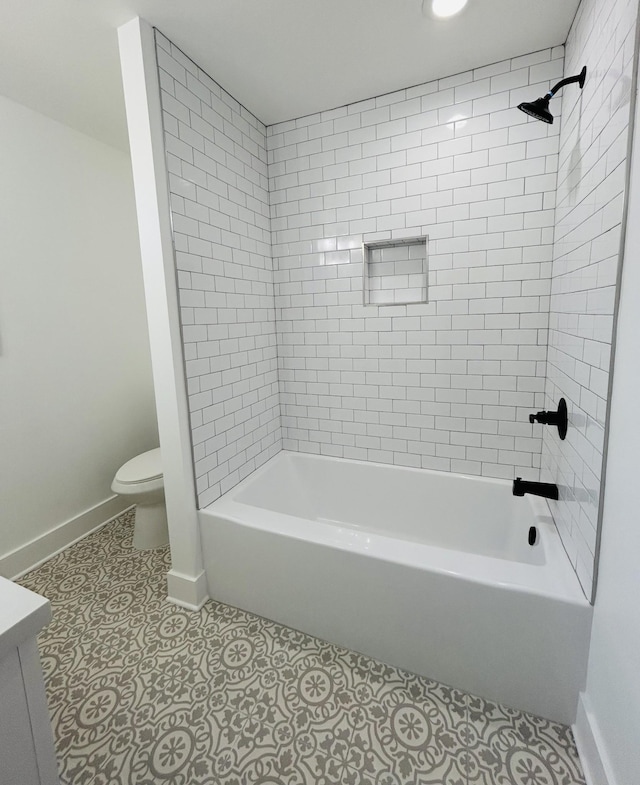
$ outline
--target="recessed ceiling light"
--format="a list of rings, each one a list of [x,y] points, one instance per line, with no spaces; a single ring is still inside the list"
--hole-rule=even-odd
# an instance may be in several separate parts
[[[466,5],[469,0],[432,0],[432,14],[438,18],[446,18],[454,15],[460,12]]]

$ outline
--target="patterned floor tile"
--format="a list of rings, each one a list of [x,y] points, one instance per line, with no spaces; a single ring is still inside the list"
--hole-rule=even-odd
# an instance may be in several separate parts
[[[485,701],[226,605],[209,601],[199,613],[190,612],[166,602],[166,573],[170,567],[168,548],[138,553],[132,549],[133,516],[131,511],[24,577],[20,583],[50,598],[55,617],[39,641],[63,785],[413,785],[580,785],[584,783],[570,729]]]
[[[461,785],[466,782],[466,755],[464,737],[467,724],[466,695],[427,679],[376,663],[370,663],[367,689],[360,693],[360,710],[352,743],[354,752],[362,761],[372,783],[381,777],[393,775],[397,783],[445,783],[449,785]]]
[[[581,785],[584,781],[571,731],[568,727],[544,719],[519,712],[477,697],[469,697],[469,736],[467,741],[470,753],[469,783],[484,785]]]

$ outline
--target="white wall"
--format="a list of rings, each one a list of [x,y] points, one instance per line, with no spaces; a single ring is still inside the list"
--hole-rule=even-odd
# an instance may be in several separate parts
[[[129,156],[0,96],[0,238],[0,387],[2,391],[0,469],[0,558],[113,496],[109,486],[116,470],[128,458],[158,443]]]
[[[638,499],[638,478],[640,442],[640,418],[638,414],[638,391],[640,387],[640,364],[638,360],[638,337],[640,333],[640,312],[637,307],[640,283],[640,115],[636,112],[628,223],[617,331],[617,341],[612,394],[606,482],[597,591],[594,612],[586,691],[584,697],[585,705],[610,785],[627,785],[640,782],[640,566],[640,517]]]
[[[563,89],[554,252],[549,327],[549,343],[545,408],[556,408],[561,396],[567,400],[570,422],[566,440],[560,441],[556,429],[543,428],[542,480],[558,483],[561,498],[550,506],[562,540],[587,597],[591,596],[597,529],[616,283],[624,199],[637,0],[582,0],[565,46],[565,75],[575,75],[586,65],[587,75],[583,91],[575,84]],[[553,112],[560,103],[558,97],[550,104]]]

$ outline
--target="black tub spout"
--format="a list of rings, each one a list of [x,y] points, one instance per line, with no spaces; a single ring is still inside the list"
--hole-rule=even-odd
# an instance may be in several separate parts
[[[513,482],[513,495],[518,496],[523,496],[528,493],[550,499],[559,500],[558,485],[551,483],[533,482],[525,481],[520,478],[516,478]]]

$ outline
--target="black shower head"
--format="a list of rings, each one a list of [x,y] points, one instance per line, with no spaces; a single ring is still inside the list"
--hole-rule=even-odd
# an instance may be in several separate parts
[[[551,95],[547,94],[546,96],[539,98],[533,102],[523,102],[518,107],[520,110],[537,119],[547,123],[552,124],[554,119],[548,108]]]
[[[578,83],[581,89],[583,88],[586,76],[586,65],[578,75],[566,78],[557,83],[546,95],[530,103],[526,102],[519,104],[518,108],[530,116],[549,124],[553,124],[553,116],[549,110],[549,104],[550,100],[561,87],[571,83]]]

